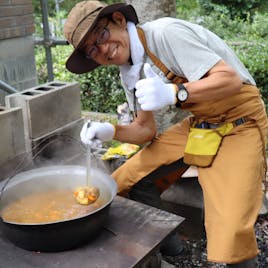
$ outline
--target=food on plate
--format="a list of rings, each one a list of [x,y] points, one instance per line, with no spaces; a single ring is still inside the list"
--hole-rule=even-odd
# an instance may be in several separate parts
[[[102,157],[102,160],[108,160],[124,157],[127,159],[134,155],[135,153],[139,151],[140,147],[139,145],[131,144],[127,143],[123,143],[115,147],[110,147]]]

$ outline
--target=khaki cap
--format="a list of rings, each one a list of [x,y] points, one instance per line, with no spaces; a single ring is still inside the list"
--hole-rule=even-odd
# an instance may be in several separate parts
[[[68,59],[66,63],[66,68],[70,71],[74,73],[80,74],[88,72],[94,69],[100,65],[91,59],[87,59],[79,49],[84,42],[88,33],[92,31],[96,24],[99,19],[108,15],[116,11],[120,11],[126,18],[127,21],[131,21],[136,24],[138,23],[138,19],[137,15],[133,6],[122,3],[108,5],[99,1],[83,1],[78,3],[74,6],[70,12],[64,25],[64,35],[68,42],[74,46],[74,50]]]

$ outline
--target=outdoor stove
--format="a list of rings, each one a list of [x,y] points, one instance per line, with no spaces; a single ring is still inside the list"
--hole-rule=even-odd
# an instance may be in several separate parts
[[[43,268],[70,267],[111,268],[145,267],[147,263],[159,256],[159,247],[170,234],[176,231],[183,218],[177,215],[142,204],[116,195],[111,205],[108,220],[99,235],[85,245],[75,249],[61,252],[33,252],[22,249],[14,245],[3,236],[2,230],[0,223],[0,267]],[[0,110],[0,120],[5,123],[7,135],[2,136],[2,144],[9,145],[10,155],[3,154],[2,163],[10,163],[10,169],[16,170],[17,164],[9,160],[21,154],[34,157],[39,150],[38,158],[34,159],[33,164],[45,164],[51,160],[55,161],[55,158],[68,164],[78,162],[84,157],[79,146],[79,134],[84,121],[81,117],[80,96],[80,90],[77,83],[52,82],[11,95],[6,97],[6,106]],[[0,189],[5,181],[0,177]],[[152,267],[160,267],[159,257],[156,265]],[[47,144],[51,145],[44,149],[40,147]],[[9,131],[10,127],[16,131]],[[0,174],[4,167],[0,167]],[[13,146],[18,143],[22,146]],[[59,151],[63,153],[58,155]]]
[[[152,267],[160,268],[161,259],[159,256],[159,248],[168,235],[176,231],[183,219],[182,217],[121,197],[117,196],[112,203],[108,220],[103,229],[97,237],[83,246],[75,249],[61,252],[45,253],[27,251],[15,246],[10,242],[4,238],[0,227],[0,267],[40,268],[55,268],[60,267],[69,268],[78,267],[101,268],[116,268],[145,267],[150,262],[158,263]]]

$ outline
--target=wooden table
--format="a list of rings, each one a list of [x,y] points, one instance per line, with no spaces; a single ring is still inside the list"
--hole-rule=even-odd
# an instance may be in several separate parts
[[[15,246],[3,238],[0,229],[0,267],[11,268],[15,267],[24,268],[93,268],[121,268],[138,267],[144,263],[151,255],[157,252],[160,246],[168,235],[175,231],[183,220],[180,216],[139,203],[122,197],[116,196],[111,206],[110,211],[109,220],[100,234],[95,240],[91,241],[86,245],[77,249],[56,253],[40,253],[23,250]]]

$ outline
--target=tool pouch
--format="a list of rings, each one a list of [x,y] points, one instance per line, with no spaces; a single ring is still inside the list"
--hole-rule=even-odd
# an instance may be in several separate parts
[[[223,137],[231,131],[233,127],[233,123],[225,123],[216,128],[200,128],[200,126],[195,126],[190,128],[190,130],[184,153],[184,163],[201,167],[206,167],[211,166],[215,157],[216,156],[222,141]]]

